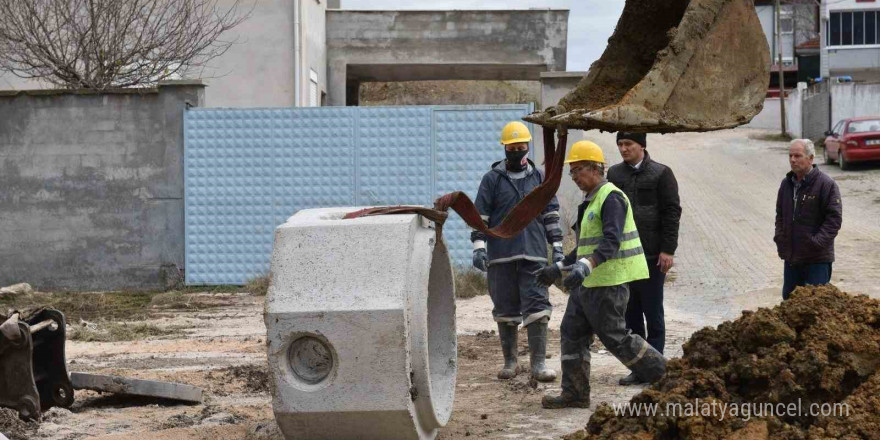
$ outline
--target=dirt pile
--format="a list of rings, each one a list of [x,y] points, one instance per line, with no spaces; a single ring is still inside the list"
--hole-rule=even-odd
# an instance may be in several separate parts
[[[605,404],[599,405],[584,431],[565,437],[569,439],[783,439],[787,440],[862,439],[880,439],[880,302],[864,296],[851,296],[831,286],[797,288],[790,300],[777,307],[748,312],[735,321],[722,323],[717,329],[707,328],[699,331],[685,344],[683,357],[669,362],[667,373],[659,382],[634,397],[628,406],[615,408]],[[657,412],[646,416],[652,407]]]

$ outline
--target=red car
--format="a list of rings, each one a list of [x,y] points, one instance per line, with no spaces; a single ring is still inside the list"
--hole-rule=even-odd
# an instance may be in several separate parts
[[[880,160],[880,116],[872,116],[846,119],[839,121],[832,130],[826,132],[824,159],[826,164],[838,162],[842,170],[848,170],[853,162]]]

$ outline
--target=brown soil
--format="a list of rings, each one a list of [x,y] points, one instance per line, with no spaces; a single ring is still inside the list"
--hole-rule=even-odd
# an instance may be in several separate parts
[[[19,419],[17,412],[11,409],[5,408],[0,408],[0,433],[4,434],[11,440],[26,440],[30,438],[33,433],[37,430],[38,424],[31,422],[26,422]]]
[[[464,105],[526,103],[540,101],[540,83],[536,81],[503,81],[447,80],[443,81],[373,82],[362,83],[359,93],[359,102],[361,106],[427,105]]]
[[[590,87],[579,87],[563,98],[559,103],[566,111],[577,109],[596,109],[617,103],[634,86],[648,73],[657,58],[659,52],[669,44],[670,38],[681,21],[689,2],[680,0],[664,1],[629,2],[625,5],[623,13],[608,46],[601,57],[590,69],[595,79],[589,83]],[[630,31],[639,28],[639,33]]]
[[[269,392],[269,381],[268,368],[264,365],[241,365],[227,368],[220,370],[220,374],[225,374],[236,380],[243,382],[245,391],[253,393]]]
[[[880,433],[880,301],[863,296],[851,296],[832,286],[798,288],[790,300],[777,307],[748,312],[735,321],[722,323],[717,329],[708,328],[698,331],[684,346],[684,357],[669,362],[667,373],[659,382],[634,397],[630,404],[658,404],[656,416],[617,416],[610,405],[600,405],[584,430],[568,436],[572,439],[654,438],[659,439],[752,439],[765,438],[795,440],[844,439],[879,439]],[[813,404],[847,403],[850,416],[829,417],[806,415],[780,414],[757,417],[746,417],[728,412],[723,419],[716,415],[671,414],[666,404],[695,402],[695,398],[707,403],[715,402],[733,404],[787,404],[800,402],[805,411]]]

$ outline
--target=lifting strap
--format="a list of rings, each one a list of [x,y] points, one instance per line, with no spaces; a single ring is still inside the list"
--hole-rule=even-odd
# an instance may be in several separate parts
[[[351,219],[368,216],[396,214],[419,214],[435,223],[438,237],[442,235],[442,227],[448,217],[448,209],[452,209],[465,221],[467,225],[492,237],[505,239],[513,237],[523,230],[531,221],[540,215],[555,195],[561,183],[567,140],[567,131],[561,128],[557,139],[554,139],[555,131],[553,127],[543,127],[545,165],[547,166],[545,180],[528,194],[510,211],[500,224],[490,229],[483,221],[479,212],[471,200],[464,192],[458,191],[443,195],[435,201],[433,209],[419,206],[392,206],[368,208],[347,214],[344,218]]]

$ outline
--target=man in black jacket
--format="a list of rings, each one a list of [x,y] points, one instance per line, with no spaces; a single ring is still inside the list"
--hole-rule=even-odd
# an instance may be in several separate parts
[[[608,180],[625,192],[633,206],[634,217],[644,250],[649,269],[650,278],[629,283],[630,294],[625,317],[628,329],[641,337],[662,354],[665,346],[665,327],[663,301],[664,285],[666,273],[674,264],[674,256],[677,246],[681,209],[676,178],[670,168],[652,160],[646,149],[646,134],[619,132],[617,136],[617,145],[624,163],[613,165],[608,172]],[[628,385],[642,383],[641,379],[634,373],[619,380],[620,385]]]
[[[783,300],[787,299],[796,286],[826,284],[830,282],[834,252],[834,240],[842,224],[842,206],[839,188],[834,180],[814,166],[815,148],[811,140],[798,139],[791,142],[789,157],[791,170],[782,181],[778,192],[774,238],[779,256],[784,262]]]

